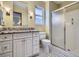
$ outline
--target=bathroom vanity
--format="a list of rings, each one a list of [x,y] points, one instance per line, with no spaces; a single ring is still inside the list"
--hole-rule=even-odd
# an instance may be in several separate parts
[[[15,31],[11,32],[13,31],[9,32],[11,31],[7,32],[8,31],[4,32],[1,32],[0,35],[0,57],[24,57],[35,56],[39,54],[39,32],[37,31],[31,31],[27,30],[29,31]]]

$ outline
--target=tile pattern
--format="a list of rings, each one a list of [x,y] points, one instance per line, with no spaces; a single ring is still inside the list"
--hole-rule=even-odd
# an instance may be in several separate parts
[[[46,48],[41,47],[43,48],[40,48],[40,52],[39,56],[36,57],[79,57],[75,55],[70,52],[65,51],[59,48],[52,45],[50,45],[48,54],[46,50],[44,49]]]

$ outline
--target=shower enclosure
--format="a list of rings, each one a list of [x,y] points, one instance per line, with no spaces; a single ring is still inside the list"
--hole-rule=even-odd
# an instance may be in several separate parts
[[[56,46],[65,50],[65,51],[69,51],[73,53],[74,53],[74,54],[79,56],[79,43],[78,45],[79,41],[79,2],[74,2],[70,4],[63,7],[52,12],[52,41],[51,39],[52,42],[51,43]]]

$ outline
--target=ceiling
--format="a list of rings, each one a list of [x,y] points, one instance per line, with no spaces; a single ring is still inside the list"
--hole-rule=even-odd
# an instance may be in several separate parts
[[[68,4],[73,2],[75,1],[51,1],[57,4],[65,4],[63,3]]]
[[[57,4],[61,4],[65,1],[52,1]]]

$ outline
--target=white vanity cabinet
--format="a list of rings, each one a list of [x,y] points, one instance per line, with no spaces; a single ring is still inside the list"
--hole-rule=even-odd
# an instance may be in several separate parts
[[[39,33],[35,31],[31,32],[17,32],[13,33],[15,32],[11,33],[8,33],[0,34],[0,57],[28,57],[33,56],[39,54]]]
[[[12,34],[3,34],[1,35],[0,36],[0,56],[5,57],[11,57],[12,55]]]

